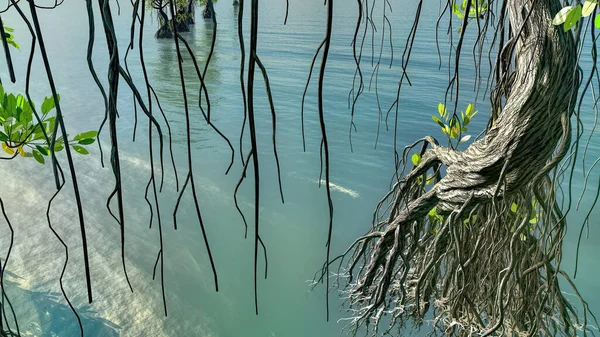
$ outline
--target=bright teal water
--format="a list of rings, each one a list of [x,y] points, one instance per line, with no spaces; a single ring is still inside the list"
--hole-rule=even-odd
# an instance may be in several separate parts
[[[324,189],[318,189],[320,133],[316,111],[316,84],[308,91],[306,117],[307,152],[303,154],[300,130],[300,100],[311,58],[324,33],[325,11],[322,1],[291,1],[289,24],[284,27],[285,1],[267,0],[261,6],[259,55],[268,69],[278,114],[278,139],[286,204],[279,203],[270,139],[270,113],[261,82],[257,80],[257,112],[262,175],[261,232],[269,252],[269,279],[259,281],[260,316],[254,316],[252,275],[253,241],[244,239],[244,226],[233,206],[233,189],[241,171],[238,152],[234,168],[228,177],[223,175],[230,157],[225,144],[205,124],[195,108],[192,128],[195,172],[204,219],[219,272],[220,292],[215,294],[205,248],[189,194],[184,198],[179,215],[180,230],[173,231],[171,215],[176,194],[172,170],[167,167],[165,192],[161,195],[165,237],[165,272],[169,317],[163,315],[159,281],[151,281],[158,244],[157,225],[148,231],[149,212],[142,195],[149,173],[146,137],[147,123],[141,117],[137,142],[132,143],[133,115],[131,96],[124,89],[119,102],[121,117],[119,123],[126,205],[127,262],[135,293],[129,293],[121,270],[119,250],[119,228],[103,207],[113,182],[110,170],[100,168],[97,149],[89,157],[77,157],[76,164],[84,194],[95,301],[90,307],[86,303],[78,226],[69,185],[57,200],[51,214],[56,226],[71,248],[65,284],[67,292],[83,314],[87,336],[260,336],[271,337],[340,336],[344,325],[336,296],[332,296],[332,321],[325,322],[324,286],[311,293],[307,283],[324,260],[327,229],[327,209]],[[331,165],[335,214],[332,252],[339,253],[368,228],[375,204],[387,190],[393,166],[392,131],[382,131],[377,149],[373,149],[377,127],[377,112],[373,92],[364,94],[354,116],[359,131],[353,135],[354,153],[349,152],[348,133],[350,113],[346,105],[354,68],[350,44],[356,18],[356,1],[340,0],[336,1],[334,39],[326,76],[325,105],[332,158]],[[59,293],[57,281],[64,258],[62,249],[47,227],[43,211],[53,191],[49,166],[39,166],[31,160],[18,159],[2,165],[1,193],[16,231],[16,246],[9,262],[9,295],[17,306],[22,330],[33,336],[76,336],[77,326]],[[71,134],[96,128],[103,117],[103,105],[86,65],[87,23],[83,2],[67,2],[56,11],[40,11],[52,67]],[[401,96],[399,148],[428,133],[441,137],[430,117],[443,99],[448,68],[438,69],[434,28],[437,6],[425,8],[409,71],[413,87],[406,86]],[[235,13],[228,0],[221,0],[216,6],[219,23],[216,51],[207,76],[215,122],[237,147],[243,112],[238,79],[239,59]],[[156,21],[147,23],[145,47],[147,68],[173,128],[175,151],[181,177],[185,174],[184,117],[173,43],[153,39]],[[383,66],[378,79],[384,113],[395,95],[401,51],[415,11],[412,2],[402,1],[394,5],[395,12],[390,16],[394,28],[395,66],[391,71]],[[599,251],[598,209],[592,215],[589,240],[582,241],[580,269],[576,282],[594,312],[600,313],[600,299],[597,262]],[[599,169],[595,169],[579,212],[570,214],[571,227],[565,248],[564,267],[572,273],[574,262],[574,247],[581,220],[593,201]],[[6,24],[14,28],[23,51],[13,53],[18,78],[24,78],[27,51],[26,29],[13,12],[2,16]],[[210,44],[211,26],[199,20],[192,32],[185,35],[200,59],[204,60]],[[464,58],[461,107],[474,100],[471,58],[467,52]],[[34,98],[50,94],[39,55],[35,61],[32,91]],[[122,52],[127,44],[131,5],[122,1],[122,15],[115,18]],[[103,79],[108,59],[102,35],[98,35],[94,60]],[[241,205],[249,216],[252,209],[252,182],[248,179],[240,194]],[[134,79],[141,80],[136,48],[129,60]],[[485,101],[477,105],[483,115],[473,123],[473,133],[481,129],[487,105]],[[596,135],[589,148],[589,159],[600,156],[600,143]],[[579,196],[583,180],[580,168],[573,182],[573,196]],[[582,119],[589,130],[595,117],[588,106]],[[6,227],[2,227],[1,252],[7,251]],[[6,87],[23,93],[23,81]],[[198,84],[191,74],[187,79],[194,92]],[[192,74],[193,65],[186,59],[183,67]],[[0,74],[6,84],[7,72],[3,63]],[[389,63],[389,51],[385,51],[383,64]],[[96,33],[103,32],[97,21]]]

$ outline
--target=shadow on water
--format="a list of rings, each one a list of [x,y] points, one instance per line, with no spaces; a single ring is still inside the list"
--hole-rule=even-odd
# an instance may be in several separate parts
[[[20,277],[6,270],[4,284],[5,291],[14,308],[18,310],[17,317],[19,317],[18,323],[21,336],[49,337],[66,336],[78,336],[80,331],[72,312],[60,292],[44,291],[37,291],[26,289],[19,284]],[[76,308],[82,322],[86,335],[113,337],[118,337],[120,328],[117,324],[99,316],[90,305],[84,305]],[[6,317],[10,320],[8,326],[12,329],[12,333],[4,330],[0,336],[11,337],[18,336],[15,323],[12,317],[9,306],[5,304]],[[5,329],[8,325],[4,321]]]

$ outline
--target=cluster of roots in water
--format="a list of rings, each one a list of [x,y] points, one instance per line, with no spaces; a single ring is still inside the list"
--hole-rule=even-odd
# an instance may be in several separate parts
[[[588,307],[566,273],[560,269],[562,240],[566,231],[566,223],[557,203],[552,182],[546,177],[538,184],[530,184],[502,197],[497,197],[486,203],[475,202],[473,197],[451,210],[435,210],[441,203],[430,195],[435,194],[441,177],[440,166],[436,161],[425,160],[401,179],[397,180],[392,190],[378,205],[372,229],[353,244],[346,252],[330,263],[339,263],[336,287],[341,287],[347,309],[350,314],[348,328],[355,334],[364,331],[368,334],[389,333],[414,325],[432,325],[431,335],[458,336],[549,336],[585,334],[590,332],[591,323],[597,324],[593,315],[588,318]],[[572,296],[562,292],[559,280],[562,276],[572,287]],[[438,183],[428,188],[426,181],[428,170]],[[576,308],[580,305],[584,309],[579,314]],[[424,159],[428,156],[423,145]],[[408,147],[403,158],[408,156]]]

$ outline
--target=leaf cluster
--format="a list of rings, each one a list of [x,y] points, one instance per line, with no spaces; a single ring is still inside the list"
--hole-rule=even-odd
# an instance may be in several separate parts
[[[4,27],[4,31],[6,38],[8,44],[18,49],[20,49],[20,45],[14,40],[14,35],[12,34],[14,31],[15,30],[9,27],[5,26]]]
[[[596,7],[598,3],[598,0],[586,0],[583,5],[579,4],[574,6],[567,6],[561,9],[555,16],[552,22],[553,25],[559,25],[564,24],[563,28],[565,32],[570,30],[578,23],[580,19],[588,17],[595,12]],[[594,24],[596,28],[600,29],[600,14],[596,14],[594,20]]]
[[[457,16],[459,19],[463,19],[467,14],[469,18],[483,18],[484,14],[488,11],[488,0],[463,0],[461,6],[455,1],[452,2],[452,10],[453,14]],[[468,1],[472,2],[468,14],[466,12]]]
[[[5,92],[0,84],[0,139],[2,150],[13,157],[17,153],[24,157],[32,157],[41,164],[45,164],[45,158],[51,154],[50,148],[53,144],[53,152],[59,152],[69,145],[74,151],[85,156],[89,151],[84,147],[95,142],[98,131],[89,131],[77,135],[71,140],[66,142],[62,136],[55,138],[56,117],[50,113],[55,109],[55,100],[51,97],[45,97],[41,107],[40,123],[34,116],[34,104],[21,94],[17,95]]]
[[[434,115],[432,118],[441,128],[443,133],[447,135],[450,140],[459,138],[462,134],[468,130],[467,126],[468,126],[472,119],[478,112],[474,108],[474,104],[469,104],[464,112],[461,112],[460,119],[456,114],[450,117],[444,104],[440,103],[438,106],[438,111],[439,117]],[[465,135],[460,138],[459,143],[462,143],[467,141],[472,137],[469,135]]]

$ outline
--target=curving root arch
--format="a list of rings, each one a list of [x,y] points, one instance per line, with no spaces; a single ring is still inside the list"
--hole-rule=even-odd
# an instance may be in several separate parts
[[[387,326],[386,333],[412,322],[420,325],[432,319],[435,334],[458,336],[514,336],[518,335],[539,336],[575,335],[576,331],[588,332],[588,305],[580,298],[584,309],[581,317],[561,292],[559,281],[561,275],[575,288],[567,276],[560,268],[562,239],[566,232],[564,216],[557,204],[553,174],[568,150],[571,138],[570,118],[574,111],[580,80],[575,39],[572,34],[551,24],[552,18],[561,8],[559,0],[507,0],[505,9],[513,33],[499,54],[499,76],[492,94],[493,113],[485,136],[463,151],[442,147],[431,137],[420,140],[405,149],[403,159],[405,164],[410,150],[421,144],[422,161],[406,174],[401,174],[388,194],[378,205],[372,229],[353,244],[346,253],[335,259],[343,271],[338,275],[345,286],[346,305],[352,314],[350,328],[355,334],[362,329],[376,334],[382,326]],[[530,215],[536,208],[542,214],[537,223],[530,223]],[[434,175],[435,183],[432,188],[424,185],[429,172]],[[429,215],[433,208],[442,217]]]

